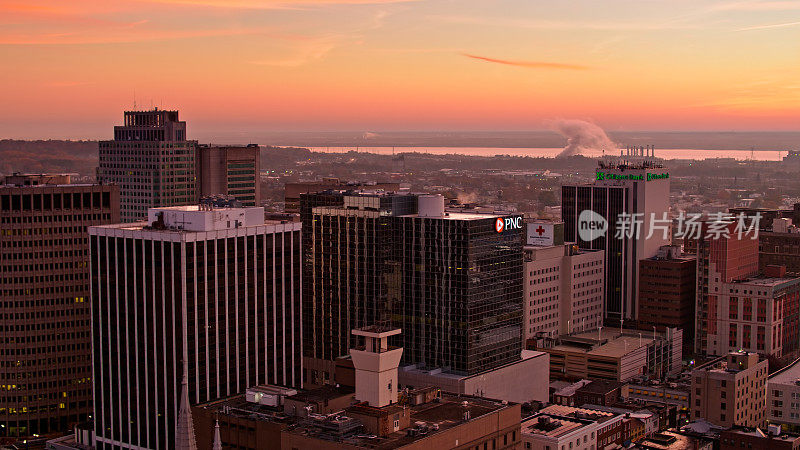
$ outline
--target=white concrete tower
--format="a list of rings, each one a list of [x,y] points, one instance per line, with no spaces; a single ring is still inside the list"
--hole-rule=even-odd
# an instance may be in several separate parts
[[[402,333],[400,329],[377,326],[369,326],[363,328],[351,330],[353,335],[364,337],[365,345],[361,347],[350,349],[350,353],[355,369],[356,399],[378,408],[392,404],[397,401],[398,385],[398,367],[403,351],[403,347],[389,347],[388,342],[388,337]]]

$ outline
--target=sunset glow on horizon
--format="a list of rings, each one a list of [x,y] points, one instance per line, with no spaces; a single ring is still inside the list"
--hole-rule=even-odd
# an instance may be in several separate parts
[[[800,115],[800,1],[764,0],[585,0],[566,2],[531,0],[138,0],[122,2],[37,0],[0,2],[0,53],[3,62],[0,125],[0,138],[106,138],[126,109],[153,107],[178,108],[191,131],[222,132],[350,130],[537,130],[554,118],[587,119],[609,130],[799,130]]]

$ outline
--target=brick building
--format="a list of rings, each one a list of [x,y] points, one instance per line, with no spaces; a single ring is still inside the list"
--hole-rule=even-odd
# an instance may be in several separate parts
[[[69,182],[69,176],[55,175],[17,175],[0,185],[0,337],[0,438],[26,437],[68,431],[75,423],[87,420],[92,412],[89,266],[88,262],[89,248],[87,227],[118,222],[120,218],[118,187],[106,185],[51,184]]]
[[[659,250],[659,254],[651,258],[641,260],[639,274],[639,329],[650,330],[654,327],[659,331],[672,327],[682,329],[686,337],[683,344],[683,354],[693,353],[693,344],[689,337],[694,336],[696,285],[696,257],[682,255],[677,247],[666,246]]]

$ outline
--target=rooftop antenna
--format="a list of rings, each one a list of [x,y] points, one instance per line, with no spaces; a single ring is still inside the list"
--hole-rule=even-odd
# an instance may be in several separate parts
[[[134,87],[133,94],[133,108],[135,111],[137,107],[136,104],[136,91]]]

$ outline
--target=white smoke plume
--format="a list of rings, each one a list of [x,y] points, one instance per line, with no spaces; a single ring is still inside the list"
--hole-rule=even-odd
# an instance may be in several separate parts
[[[567,145],[556,157],[566,157],[578,155],[585,150],[605,150],[611,152],[618,147],[608,137],[602,128],[595,124],[590,122],[576,119],[561,119],[548,122],[548,127],[567,138]]]

